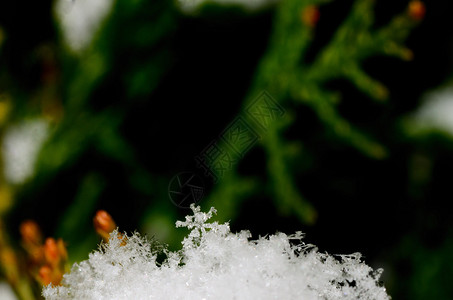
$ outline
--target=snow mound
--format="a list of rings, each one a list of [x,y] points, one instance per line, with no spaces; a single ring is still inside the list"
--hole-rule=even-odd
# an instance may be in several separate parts
[[[214,207],[207,213],[201,212],[199,207],[191,205],[194,215],[186,217],[185,222],[177,221],[176,227],[187,227],[191,232],[182,242],[183,248],[176,252],[160,249],[136,233],[130,236],[121,235],[116,231],[112,233],[108,244],[101,244],[100,249],[90,255],[89,259],[73,266],[71,272],[65,275],[61,286],[48,286],[43,289],[43,296],[47,299],[173,299],[372,299],[391,299],[379,282],[382,269],[374,271],[361,260],[361,254],[335,256],[319,253],[314,246],[305,244],[301,241],[303,236],[301,232],[291,235],[280,233],[252,241],[250,231],[230,232],[229,224],[207,223],[215,211]],[[156,261],[159,251],[165,253],[167,257],[163,263]]]

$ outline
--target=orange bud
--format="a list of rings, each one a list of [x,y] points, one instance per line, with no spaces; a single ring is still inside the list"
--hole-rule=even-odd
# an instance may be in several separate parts
[[[41,232],[37,223],[31,220],[25,220],[27,221],[22,222],[20,226],[20,231],[22,238],[23,242],[28,245],[40,245],[42,242],[42,237]]]
[[[318,22],[320,17],[320,13],[318,7],[314,5],[309,5],[302,10],[301,18],[303,23],[308,26],[314,28],[317,23]]]
[[[52,269],[47,265],[43,266],[39,269],[39,271],[38,276],[39,280],[42,285],[47,285],[51,283],[52,281]]]
[[[57,243],[54,238],[47,238],[44,245],[44,253],[46,261],[53,266],[57,266],[60,261],[60,256],[59,249]]]
[[[67,252],[66,247],[62,239],[58,239],[57,244],[58,252],[61,258],[61,260],[66,261],[68,257],[68,256]]]
[[[411,18],[416,21],[420,21],[424,18],[426,11],[426,10],[425,6],[423,2],[418,0],[414,0],[410,2],[408,8],[408,13]]]
[[[109,237],[109,234],[116,229],[116,225],[111,216],[107,212],[103,210],[98,210],[93,220],[94,226],[96,231],[104,240],[108,241]]]

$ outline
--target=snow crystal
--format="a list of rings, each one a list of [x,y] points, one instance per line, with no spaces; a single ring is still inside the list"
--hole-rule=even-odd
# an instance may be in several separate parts
[[[336,257],[318,252],[315,246],[305,244],[301,241],[303,234],[299,232],[292,235],[280,233],[252,241],[250,232],[231,233],[228,224],[208,223],[209,219],[215,211],[212,207],[208,213],[201,212],[199,207],[191,206],[194,216],[187,216],[184,222],[177,222],[177,227],[186,227],[191,231],[182,243],[183,247],[180,251],[172,252],[165,249],[157,250],[154,242],[149,242],[136,233],[131,236],[121,235],[116,231],[112,233],[109,244],[102,244],[99,251],[90,254],[89,259],[73,266],[71,272],[65,275],[61,286],[48,286],[43,289],[43,296],[47,299],[212,299],[381,299],[391,299],[379,282],[382,269],[374,271],[362,261],[359,253]],[[167,258],[162,264],[156,260],[159,250],[165,253]]]

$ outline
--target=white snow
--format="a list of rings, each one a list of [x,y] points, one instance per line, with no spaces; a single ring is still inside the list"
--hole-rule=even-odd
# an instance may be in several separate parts
[[[425,128],[431,128],[445,131],[453,135],[453,86],[449,86],[428,93],[423,96],[423,103],[414,115],[418,127]]]
[[[94,36],[99,29],[100,25],[112,8],[114,0],[57,0],[55,7],[55,11],[57,19],[60,23],[63,36],[65,41],[72,51],[79,53],[88,47],[92,41]]]
[[[373,271],[369,266],[362,262],[358,253],[336,257],[318,252],[315,247],[301,242],[302,234],[298,232],[292,236],[280,233],[250,241],[250,232],[231,233],[228,224],[207,223],[207,221],[215,211],[212,207],[208,213],[201,212],[199,207],[192,206],[194,216],[187,216],[185,222],[177,222],[177,227],[186,227],[192,231],[184,240],[182,250],[175,252],[164,251],[167,255],[167,260],[161,264],[156,263],[156,246],[136,234],[128,237],[125,245],[117,238],[118,232],[112,233],[109,244],[103,244],[98,251],[90,254],[89,259],[73,266],[71,272],[65,275],[61,286],[43,288],[43,296],[47,299],[98,299],[242,299],[390,299],[385,290],[378,282],[382,270]]]
[[[7,181],[13,184],[19,184],[23,182],[33,175],[35,162],[40,149],[48,136],[48,123],[42,119],[25,120],[18,124],[12,125],[6,129],[6,130],[1,147],[4,164],[4,174]]]
[[[17,300],[17,298],[13,291],[11,287],[8,283],[1,281],[0,282],[0,299],[5,300]]]

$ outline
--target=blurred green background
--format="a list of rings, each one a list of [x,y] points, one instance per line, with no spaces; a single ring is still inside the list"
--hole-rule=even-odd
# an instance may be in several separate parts
[[[173,205],[169,193],[169,183],[179,172],[190,172],[202,180],[205,190],[199,203],[205,210],[214,205],[218,211],[217,220],[230,221],[233,232],[248,228],[255,237],[280,231],[290,233],[300,230],[307,234],[306,242],[316,244],[320,250],[335,254],[361,252],[372,267],[385,269],[382,279],[393,299],[452,299],[453,251],[452,212],[450,206],[453,157],[453,106],[452,76],[453,64],[453,3],[439,0],[426,2],[426,15],[420,21],[408,12],[408,1],[271,1],[257,9],[209,3],[191,11],[182,10],[178,2],[152,0],[114,1],[61,0],[24,3],[3,0],[0,6],[0,137],[2,152],[0,163],[0,217],[11,244],[20,250],[18,225],[25,219],[37,220],[46,236],[61,237],[66,241],[71,262],[84,260],[99,242],[92,225],[92,219],[97,209],[105,209],[111,214],[122,231],[137,231],[154,237],[176,250],[186,232],[173,226],[191,210]],[[252,123],[245,110],[264,90],[285,110],[284,115],[274,119],[265,130],[256,128],[260,140],[214,182],[194,159],[239,116]]]

